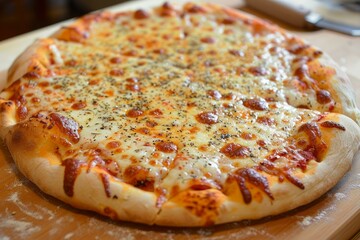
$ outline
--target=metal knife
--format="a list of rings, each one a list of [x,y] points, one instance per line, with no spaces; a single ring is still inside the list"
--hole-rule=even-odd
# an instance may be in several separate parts
[[[311,11],[310,9],[287,0],[245,0],[246,4],[250,7],[256,10],[264,13],[270,16],[278,19],[296,27],[311,29],[318,28],[324,28],[335,31],[347,34],[353,36],[360,36],[360,28],[353,26],[339,23],[331,21],[324,19],[321,15]]]

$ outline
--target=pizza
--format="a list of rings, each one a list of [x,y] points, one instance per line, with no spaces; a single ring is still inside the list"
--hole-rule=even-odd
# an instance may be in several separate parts
[[[164,4],[159,7],[120,12],[97,12],[80,18],[59,30],[48,38],[38,39],[17,58],[9,70],[7,85],[0,95],[0,133],[20,171],[43,191],[77,208],[91,210],[117,220],[169,226],[206,226],[248,219],[257,219],[286,212],[315,200],[335,185],[349,169],[360,140],[359,114],[348,78],[326,54],[297,37],[270,23],[239,11],[210,3],[187,3],[183,5]]]

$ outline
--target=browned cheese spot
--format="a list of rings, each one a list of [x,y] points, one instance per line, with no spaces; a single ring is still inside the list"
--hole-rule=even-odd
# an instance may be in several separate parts
[[[155,146],[157,150],[165,153],[172,153],[177,151],[178,149],[178,148],[174,143],[170,142],[157,142]]]
[[[137,9],[134,13],[134,18],[139,20],[141,19],[145,19],[150,17],[150,15],[147,11],[140,9],[138,11]]]
[[[77,177],[80,173],[81,169],[81,167],[85,165],[85,163],[73,158],[67,158],[69,159],[65,159],[62,163],[62,166],[65,166],[64,176],[63,189],[67,196],[72,197],[74,196],[74,185]]]
[[[125,169],[124,174],[124,178],[125,182],[130,184],[136,187],[146,191],[153,191],[154,189],[154,178],[149,176],[149,170],[146,168],[142,166],[138,165],[130,165]]]
[[[321,127],[330,128],[335,128],[339,129],[343,131],[346,131],[346,128],[342,125],[339,123],[332,121],[325,121],[320,124]]]
[[[224,154],[226,156],[233,159],[242,158],[248,157],[250,154],[250,149],[247,147],[243,146],[239,144],[232,143],[228,143],[220,149],[220,152]]]
[[[201,123],[210,125],[215,124],[218,122],[218,115],[212,112],[203,112],[196,115],[196,120]]]
[[[247,99],[243,101],[243,105],[248,108],[254,110],[263,111],[268,109],[268,103],[266,101],[259,99],[253,98],[255,99]]]
[[[100,173],[101,178],[104,188],[106,196],[109,198],[111,197],[110,186],[110,179],[109,175],[104,173]]]
[[[78,143],[80,139],[79,128],[78,123],[72,119],[69,118],[61,115],[57,113],[51,113],[49,116],[51,119],[60,130],[63,133],[67,136],[68,136],[72,143]]]
[[[331,102],[332,98],[331,99],[331,94],[326,90],[319,90],[317,91],[316,92],[316,98],[318,103],[322,104],[326,104]]]
[[[267,178],[259,173],[259,172],[252,168],[241,168],[243,169],[239,169],[232,175],[236,180],[243,197],[244,202],[247,204],[251,203],[252,199],[251,191],[249,189],[246,183],[248,182],[249,183],[255,186],[267,194],[268,197],[273,200],[274,198],[270,190],[269,185]]]
[[[137,109],[131,109],[127,111],[126,116],[128,117],[135,118],[143,115],[145,113],[141,110]]]

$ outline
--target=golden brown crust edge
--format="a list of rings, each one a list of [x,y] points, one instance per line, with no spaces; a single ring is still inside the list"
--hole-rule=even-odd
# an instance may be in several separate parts
[[[64,166],[61,165],[61,161],[54,151],[55,146],[51,140],[51,133],[41,128],[40,123],[29,121],[15,125],[6,136],[6,143],[20,171],[45,192],[62,200],[78,208],[92,210],[119,220],[124,220],[152,224],[172,226],[200,226],[218,224],[246,219],[256,219],[271,215],[282,213],[308,203],[319,197],[336,184],[349,169],[354,155],[359,148],[360,132],[359,127],[348,117],[336,114],[329,114],[321,121],[330,120],[336,120],[345,127],[347,131],[340,131],[336,129],[328,129],[322,132],[325,138],[331,140],[328,144],[329,149],[321,163],[312,160],[309,164],[307,172],[303,173],[299,170],[295,174],[306,187],[303,191],[287,181],[278,183],[277,177],[266,175],[270,184],[270,189],[274,197],[273,201],[264,194],[248,204],[244,204],[239,188],[235,184],[226,195],[215,189],[197,191],[193,190],[184,191],[165,202],[160,209],[156,207],[157,199],[155,194],[141,190],[110,177],[109,188],[112,196],[107,196],[101,177],[102,170],[95,168],[88,172],[85,167],[81,169],[76,179],[73,197],[67,196],[64,191]],[[337,151],[340,147],[344,151]]]
[[[359,124],[360,124],[360,113],[358,107],[357,109],[355,94],[351,82],[349,78],[341,68],[334,61],[329,55],[325,54],[319,59],[319,62],[325,66],[330,67],[334,69],[336,73],[330,80],[330,84],[333,88],[335,92],[341,113],[351,118]]]
[[[95,211],[108,216],[114,219],[129,220],[136,222],[153,223],[158,210],[155,206],[156,198],[154,194],[143,191],[132,186],[121,182],[108,175],[109,179],[109,185],[107,189],[111,194],[111,196],[107,196],[101,176],[102,173],[107,174],[103,170],[96,168],[92,168],[89,172],[86,167],[79,168],[73,188],[74,193],[72,197],[68,196],[64,191],[65,168],[62,164],[63,159],[60,159],[56,152],[56,148],[57,144],[54,140],[54,136],[58,132],[52,132],[45,128],[45,130],[39,121],[33,119],[28,121],[14,125],[7,134],[5,141],[20,171],[43,191],[77,208]]]
[[[351,83],[349,78],[346,74],[332,58],[327,54],[323,53],[319,60],[320,64],[334,69],[335,73],[330,80],[330,83],[333,88],[334,92],[331,92],[336,96],[337,104],[338,104],[336,112],[343,114],[351,118],[359,124],[360,124],[360,112],[357,106],[356,101],[355,94]],[[250,19],[263,25],[268,29],[274,31],[279,32],[283,34],[289,38],[295,38],[301,42],[305,41],[296,36],[286,31],[282,28],[276,25],[261,19],[256,18],[251,15],[244,12],[241,12],[234,9],[219,5],[209,3],[207,4],[208,8],[217,11],[222,11],[226,12],[230,16],[240,19]]]
[[[47,67],[50,64],[48,55],[49,53],[49,48],[53,42],[53,40],[48,38],[43,39],[38,39],[31,45],[21,54],[17,57],[11,66],[8,71],[8,76],[6,85],[8,86],[26,74],[30,72],[36,74],[40,76],[44,76],[48,75],[48,71]]]
[[[322,134],[328,139],[328,143],[329,148],[323,160],[319,163],[313,160],[309,162],[307,171],[304,173],[299,170],[294,174],[301,180],[305,187],[304,191],[287,181],[279,183],[277,177],[266,175],[270,183],[270,188],[275,200],[272,200],[263,194],[259,201],[255,200],[248,204],[243,203],[240,190],[236,187],[231,190],[232,194],[229,196],[225,196],[219,191],[209,195],[216,195],[218,215],[210,223],[218,224],[247,219],[258,219],[267,216],[274,215],[288,211],[311,202],[330,190],[344,175],[350,169],[353,158],[359,147],[360,135],[360,129],[356,123],[349,118],[343,115],[333,114],[328,114],[321,122],[328,120],[338,122],[346,128],[346,131],[340,131],[337,129],[322,129]],[[209,219],[201,217],[194,217],[187,208],[192,205],[183,205],[170,200],[163,207],[156,219],[155,224],[163,225],[184,226],[199,226],[209,224]],[[192,202],[188,199],[192,194],[187,194],[187,202]],[[204,208],[210,205],[208,201]],[[193,196],[194,200],[200,196]],[[215,190],[207,190],[212,193]],[[203,192],[199,195],[207,194]]]
[[[304,184],[307,190],[303,191],[286,182],[272,187],[275,198],[284,197],[283,201],[272,201],[265,196],[261,203],[253,202],[249,205],[239,204],[217,190],[205,190],[201,193],[201,197],[207,194],[214,195],[216,200],[214,207],[218,208],[218,214],[214,220],[212,215],[207,219],[199,217],[179,203],[180,195],[164,204],[158,215],[159,209],[155,207],[157,198],[154,194],[143,191],[118,181],[111,181],[111,192],[123,194],[123,200],[113,200],[108,198],[104,192],[103,184],[99,175],[99,171],[95,170],[88,173],[83,169],[77,179],[74,190],[77,197],[70,198],[64,194],[63,185],[64,168],[55,154],[44,156],[43,151],[39,146],[46,146],[46,143],[40,144],[43,140],[44,135],[39,135],[38,127],[34,126],[29,130],[22,133],[21,141],[26,141],[25,145],[14,141],[14,131],[22,131],[23,125],[15,123],[12,107],[6,107],[3,102],[3,107],[1,121],[8,127],[9,133],[5,132],[0,135],[6,137],[6,142],[21,172],[39,186],[43,191],[79,208],[92,210],[111,217],[120,219],[160,225],[185,226],[200,226],[208,224],[217,224],[244,219],[253,219],[286,211],[307,203],[320,196],[335,184],[351,166],[352,157],[358,149],[359,135],[359,127],[345,116],[339,115],[340,123],[346,127],[346,133],[336,134],[330,145],[337,147],[332,147],[322,163],[330,161],[330,165],[313,163],[319,170],[313,175],[304,177]],[[14,74],[9,78],[10,82],[15,80],[27,71],[22,68],[22,63],[31,62],[25,53],[12,67]],[[340,142],[348,150],[344,152],[338,152]],[[334,170],[338,169],[333,174],[331,179],[322,180]],[[239,193],[235,193],[234,199],[242,198]],[[272,211],[265,212],[259,208],[272,209]],[[284,186],[292,191],[284,193]],[[88,189],[89,183],[94,187]],[[337,159],[343,159],[338,164]],[[294,200],[294,196],[301,200]],[[95,193],[98,199],[94,199]],[[33,147],[38,148],[35,152]]]

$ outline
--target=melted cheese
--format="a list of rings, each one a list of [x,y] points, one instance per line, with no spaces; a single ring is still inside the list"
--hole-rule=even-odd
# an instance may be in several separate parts
[[[292,62],[297,56],[288,51],[289,37],[279,32],[255,33],[251,25],[236,19],[233,24],[224,24],[219,21],[229,17],[222,12],[191,14],[168,18],[152,14],[149,19],[133,20],[131,14],[120,16],[114,22],[102,21],[92,23],[89,37],[83,44],[56,40],[49,46],[50,56],[54,58],[53,64],[48,67],[54,75],[37,79],[21,79],[22,84],[29,86],[33,83],[34,87],[27,87],[24,94],[29,117],[40,112],[56,112],[74,120],[81,126],[80,143],[59,150],[63,159],[74,158],[89,162],[94,154],[106,161],[114,161],[119,168],[115,175],[121,180],[127,180],[126,171],[130,166],[140,166],[146,170],[146,179],[154,180],[154,188],[166,189],[169,195],[177,185],[177,192],[187,188],[197,179],[216,187],[224,185],[230,173],[237,169],[257,166],[274,150],[283,149],[290,144],[288,138],[296,133],[299,124],[317,119],[319,112],[294,108],[298,105],[307,104],[314,109],[323,109],[316,101],[313,89],[297,93],[292,86],[285,86],[284,81],[296,81]],[[220,150],[229,143],[245,147],[249,151],[243,156],[229,157]],[[267,107],[260,110],[243,105],[247,99],[265,102]],[[279,167],[289,166],[289,162],[279,161],[275,163]],[[298,100],[306,95],[307,99],[313,99],[309,104]],[[219,97],[211,97],[210,91],[218,91]],[[200,121],[198,115],[203,113],[205,117]],[[120,143],[112,148],[111,141]],[[163,141],[167,146],[157,147]],[[15,91],[11,86],[7,91]]]

